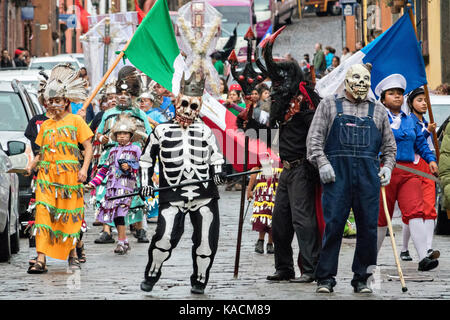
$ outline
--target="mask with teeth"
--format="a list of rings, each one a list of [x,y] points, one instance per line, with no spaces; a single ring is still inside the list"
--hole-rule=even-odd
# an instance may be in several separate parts
[[[180,89],[180,93],[177,98],[175,106],[176,110],[175,121],[185,128],[192,124],[199,115],[201,109],[202,103],[202,97],[205,83],[205,79],[202,73],[198,72],[199,73],[192,73],[189,79],[186,80],[183,73]]]
[[[367,98],[371,85],[371,74],[370,76],[371,64],[362,65],[364,64],[356,64],[351,67],[347,72],[346,77],[344,82],[346,91],[351,94],[353,98],[357,101],[361,101]]]
[[[201,109],[202,101],[202,97],[195,97],[183,95],[179,95],[176,102],[176,112],[175,121],[179,123],[183,127],[185,128],[192,124],[199,115]]]

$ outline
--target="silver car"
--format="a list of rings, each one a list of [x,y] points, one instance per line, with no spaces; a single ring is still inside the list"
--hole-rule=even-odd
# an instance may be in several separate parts
[[[4,152],[0,146],[0,262],[8,262],[12,254],[19,252],[19,179],[17,173],[8,173],[9,170],[16,168],[15,163],[14,156],[23,153],[26,147],[25,143],[18,141],[9,141],[7,145],[7,152]]]

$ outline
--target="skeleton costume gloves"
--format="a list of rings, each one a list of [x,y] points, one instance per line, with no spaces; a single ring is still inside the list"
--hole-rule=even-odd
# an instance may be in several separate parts
[[[221,163],[218,165],[214,165],[214,173],[213,180],[216,186],[217,185],[221,185],[225,183],[227,177],[225,172],[223,172]]]
[[[140,190],[139,192],[139,196],[144,200],[148,197],[153,197],[154,195],[154,187],[152,186],[143,186]]]

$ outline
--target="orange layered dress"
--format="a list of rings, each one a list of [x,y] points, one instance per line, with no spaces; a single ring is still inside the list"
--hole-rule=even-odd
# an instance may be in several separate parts
[[[42,124],[35,143],[40,146],[40,160],[37,166],[38,172],[36,183],[36,216],[33,231],[36,237],[36,246],[37,252],[41,252],[50,257],[57,259],[64,260],[68,258],[69,253],[74,247],[80,236],[81,225],[84,217],[83,183],[78,181],[78,172],[81,167],[79,160],[80,151],[77,143],[82,143],[94,135],[83,119],[79,115],[68,114],[63,119],[56,121],[52,119],[47,120]]]

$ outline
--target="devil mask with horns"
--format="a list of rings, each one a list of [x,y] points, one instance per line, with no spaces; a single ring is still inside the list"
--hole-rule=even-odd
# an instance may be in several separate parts
[[[205,78],[202,73],[196,72],[198,73],[193,72],[189,78],[185,81],[184,74],[181,81],[180,92],[176,100],[175,105],[176,110],[175,121],[180,124],[181,127],[186,128],[194,122],[199,115],[201,109],[202,103],[202,97],[204,89],[205,83]]]

